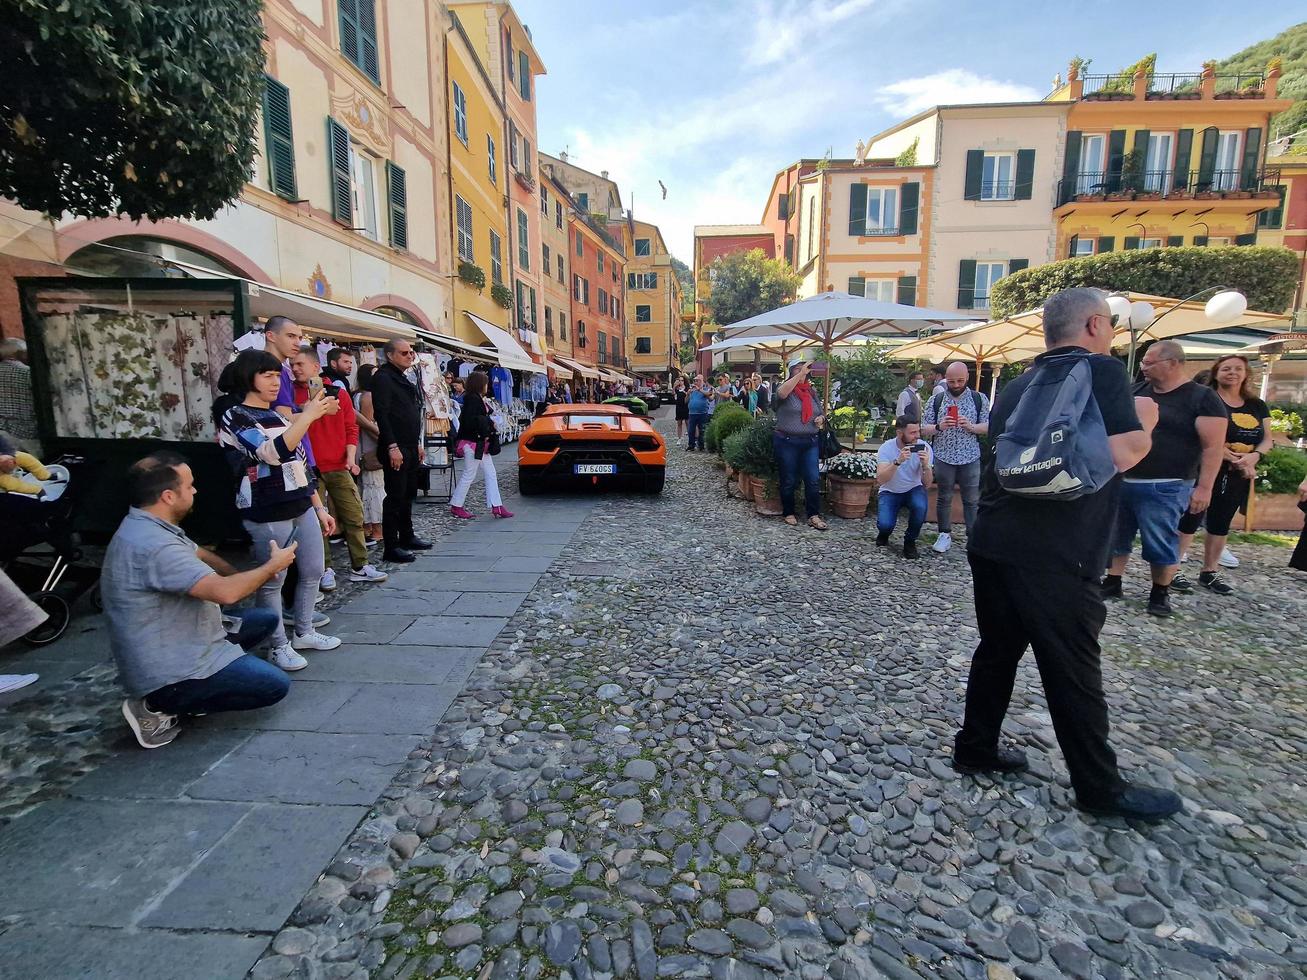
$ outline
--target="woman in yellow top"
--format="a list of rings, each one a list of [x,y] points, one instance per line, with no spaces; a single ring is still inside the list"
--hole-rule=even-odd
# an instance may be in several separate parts
[[[1229,416],[1223,462],[1214,484],[1211,501],[1205,512],[1184,514],[1180,522],[1180,552],[1186,554],[1197,529],[1205,523],[1204,558],[1198,584],[1218,595],[1230,595],[1234,590],[1218,576],[1218,562],[1227,540],[1233,518],[1246,503],[1258,461],[1271,446],[1271,432],[1266,422],[1270,412],[1264,402],[1253,395],[1248,360],[1240,354],[1226,354],[1217,359],[1211,370],[1208,383],[1220,396]],[[1183,590],[1189,583],[1178,574],[1171,588]]]

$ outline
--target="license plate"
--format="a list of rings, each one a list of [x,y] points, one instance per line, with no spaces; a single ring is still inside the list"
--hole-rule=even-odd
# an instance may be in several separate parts
[[[615,464],[574,464],[574,475],[610,475],[616,473],[616,468]]]

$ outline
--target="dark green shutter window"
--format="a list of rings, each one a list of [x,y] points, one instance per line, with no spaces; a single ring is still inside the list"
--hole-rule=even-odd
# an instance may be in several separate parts
[[[272,77],[265,75],[263,109],[266,149],[269,171],[269,184],[274,193],[289,200],[297,199],[290,100],[288,88]]]
[[[967,150],[964,186],[964,200],[981,200],[984,153],[982,149]]]
[[[1183,236],[1168,236],[1166,243],[1168,247],[1174,247],[1183,246],[1184,242]]]
[[[1106,190],[1111,192],[1120,190],[1121,182],[1121,174],[1124,160],[1125,130],[1112,130],[1109,135],[1106,171],[1104,177]]]
[[[865,297],[865,277],[857,276],[848,278],[847,291],[850,295]]]
[[[1067,135],[1062,180],[1057,201],[1058,206],[1069,202],[1074,197],[1079,169],[1081,151],[1082,135],[1080,131],[1069,131]]]
[[[976,260],[960,260],[959,269],[959,276],[958,299],[957,305],[959,309],[972,309],[974,305],[975,282],[976,272]]]
[[[1147,164],[1147,151],[1151,131],[1144,129],[1135,130],[1132,151],[1136,158],[1131,174],[1125,176],[1132,182],[1127,185],[1128,189],[1142,190],[1145,185],[1145,176]]]
[[[1029,267],[1029,260],[1024,258],[1018,259],[1010,259],[1008,263],[1008,275],[1024,270]]]
[[[376,26],[375,0],[338,0],[338,6],[342,52],[346,57],[375,82],[379,83],[379,65]]]
[[[1262,132],[1260,128],[1254,127],[1246,130],[1244,146],[1242,177],[1240,188],[1244,190],[1257,190],[1258,165],[1260,160]]]
[[[780,195],[777,201],[777,220],[783,221],[788,219],[789,215],[788,207],[789,203],[788,195]]]
[[[1209,127],[1203,131],[1200,154],[1200,158],[1196,191],[1205,191],[1210,190],[1214,177],[1219,131],[1214,127]]]
[[[341,50],[349,60],[357,65],[360,61],[359,48],[359,15],[358,8],[359,0],[337,0],[339,22]]]
[[[915,181],[901,185],[901,200],[899,224],[899,235],[915,235],[918,231],[918,217],[920,184]]]
[[[852,184],[850,190],[849,221],[849,236],[865,236],[866,225],[867,187],[864,183]]]
[[[1256,242],[1256,233],[1246,233],[1235,237],[1234,244],[1237,246],[1241,246],[1254,245]]]
[[[1124,249],[1128,251],[1131,250],[1137,250],[1140,245],[1140,237],[1136,236],[1126,236],[1124,239]]]
[[[1115,236],[1100,236],[1097,241],[1096,253],[1100,254],[1114,251],[1115,245]]]
[[[1175,163],[1172,181],[1172,187],[1179,189],[1185,189],[1189,186],[1190,166],[1193,138],[1193,129],[1180,129],[1177,135]]]
[[[636,289],[635,278],[635,273],[631,272],[627,272],[627,286],[628,290],[632,290]]]
[[[914,306],[916,302],[917,276],[903,276],[898,278],[897,285],[897,302],[902,305]]]
[[[334,219],[349,227],[353,226],[350,157],[350,141],[348,131],[330,116],[327,121],[328,138],[327,143],[332,211]]]
[[[397,249],[407,249],[407,211],[406,172],[391,161],[386,161],[386,167],[389,203],[390,240],[393,247]]]
[[[1079,235],[1072,235],[1069,241],[1067,257],[1075,257],[1079,238]]]
[[[1284,202],[1286,189],[1284,185],[1276,185],[1269,188],[1276,191],[1278,195],[1278,204],[1273,208],[1269,208],[1258,215],[1257,228],[1277,229],[1281,227],[1283,223]]]
[[[1032,149],[1021,149],[1017,151],[1014,197],[1018,200],[1030,200],[1032,196],[1036,150]]]
[[[1209,236],[1203,235],[1196,235],[1193,239],[1193,245],[1197,247],[1204,247],[1208,245]]]

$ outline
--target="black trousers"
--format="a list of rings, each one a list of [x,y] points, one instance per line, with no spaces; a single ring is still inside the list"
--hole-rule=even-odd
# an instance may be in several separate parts
[[[1033,570],[970,555],[980,642],[974,654],[967,687],[964,724],[955,740],[955,758],[984,759],[996,752],[1000,731],[1014,688],[1017,667],[1028,646],[1033,648],[1052,722],[1078,799],[1090,804],[1110,799],[1124,787],[1109,740],[1108,712],[1102,686],[1099,635],[1106,618],[1106,608],[1095,581],[1072,574]]]
[[[412,508],[417,491],[419,461],[415,451],[403,451],[403,466],[398,470],[393,469],[387,459],[382,469],[386,496],[383,502],[382,515],[384,546],[387,550],[403,546],[413,539]]]

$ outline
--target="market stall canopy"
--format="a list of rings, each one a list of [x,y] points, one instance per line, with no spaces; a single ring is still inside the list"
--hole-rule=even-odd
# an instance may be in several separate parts
[[[585,378],[596,380],[600,378],[600,372],[594,368],[569,358],[557,356],[556,360],[563,365],[572,369],[575,373],[580,375]]]
[[[796,337],[819,344],[826,348],[863,336],[887,336],[916,335],[923,331],[945,329],[959,324],[975,322],[978,318],[972,315],[885,302],[840,292],[826,292],[723,327],[722,331],[728,340],[750,337]]]
[[[563,366],[553,360],[546,359],[545,363],[545,367],[561,379],[569,379],[573,377],[573,371],[569,368]]]
[[[602,380],[612,383],[627,383],[628,379],[619,374],[600,369],[599,375]]]
[[[472,344],[468,342],[420,328],[415,328],[418,339],[428,344],[459,355],[466,359],[471,359],[490,364],[498,363],[499,356],[497,351]]]
[[[533,361],[525,349],[504,329],[487,321],[468,311],[463,312],[482,333],[497,351],[499,364],[507,369],[531,372],[540,372],[542,366]]]

